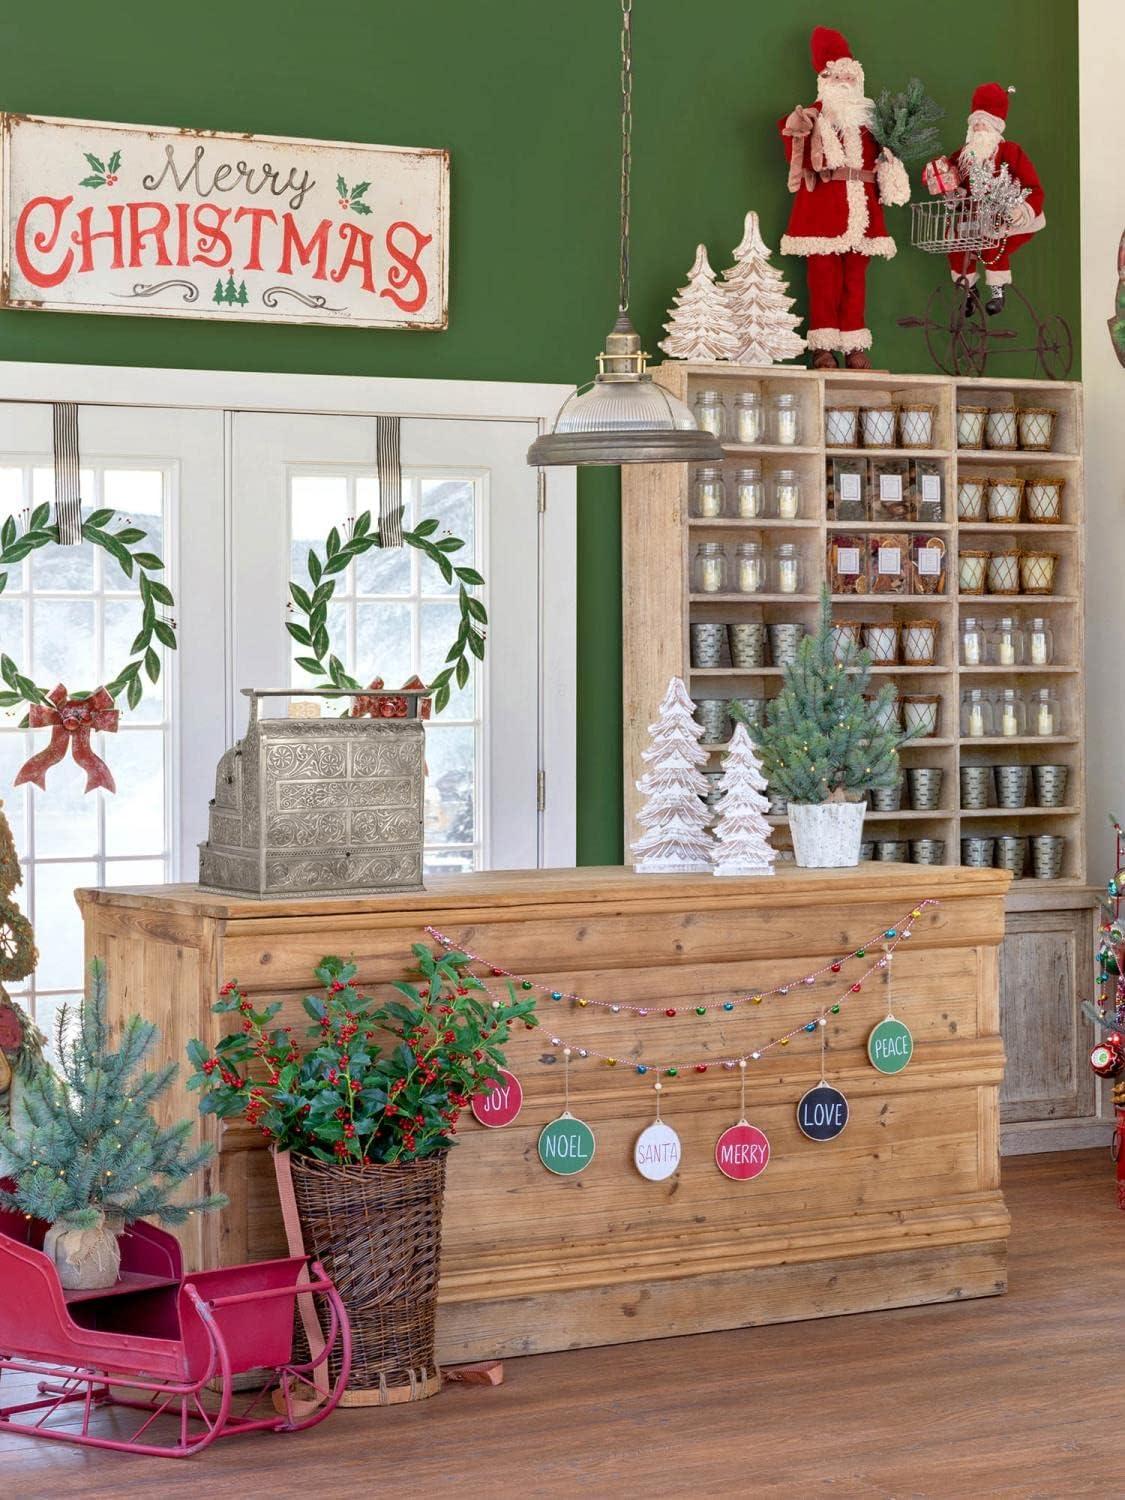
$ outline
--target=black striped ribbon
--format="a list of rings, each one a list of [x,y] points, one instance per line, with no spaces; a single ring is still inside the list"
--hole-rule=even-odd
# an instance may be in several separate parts
[[[55,519],[58,529],[60,545],[78,545],[81,540],[81,501],[79,489],[80,464],[78,430],[78,408],[74,402],[52,403],[55,495]]]
[[[403,510],[401,472],[401,421],[400,417],[376,416],[377,471],[379,490],[380,536],[382,547],[397,547],[403,546]]]

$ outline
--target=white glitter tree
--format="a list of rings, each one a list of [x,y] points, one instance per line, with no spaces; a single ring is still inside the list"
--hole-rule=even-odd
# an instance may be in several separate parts
[[[720,797],[715,808],[718,815],[715,831],[717,846],[714,875],[772,874],[775,852],[770,843],[770,826],[766,818],[768,799],[764,794],[767,784],[746,726],[741,722],[736,725],[723,761],[723,773],[719,783]]]
[[[694,718],[694,706],[681,679],[672,678],[659,709],[658,722],[649,726],[652,742],[641,754],[648,768],[635,785],[647,798],[637,817],[646,832],[632,845],[636,873],[679,872],[710,872],[715,841],[707,826],[708,812],[703,800],[710,786],[699,768],[709,757],[699,744],[705,730]]]
[[[718,286],[704,245],[700,244],[686,285],[679,290],[669,311],[669,320],[664,326],[669,336],[658,345],[670,358],[699,361],[734,360],[738,346],[738,330],[725,290]]]
[[[723,274],[722,292],[735,327],[735,351],[730,358],[742,364],[764,365],[796,358],[806,349],[806,341],[795,330],[801,319],[788,311],[796,299],[786,295],[788,283],[770,262],[771,253],[761,236],[757,213],[752,211],[745,216],[743,239],[734,251],[735,264]]]

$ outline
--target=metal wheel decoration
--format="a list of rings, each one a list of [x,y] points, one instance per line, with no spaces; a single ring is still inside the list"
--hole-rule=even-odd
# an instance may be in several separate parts
[[[1073,340],[1068,323],[1057,313],[1041,317],[1026,295],[1012,284],[1005,288],[1008,307],[1020,306],[1034,330],[1034,343],[1020,344],[1016,330],[1009,327],[991,327],[978,290],[951,281],[939,285],[932,291],[923,316],[908,316],[897,319],[899,327],[922,329],[931,359],[943,374],[964,377],[985,375],[990,354],[1033,354],[1044,377],[1055,381],[1068,378],[1073,359]]]

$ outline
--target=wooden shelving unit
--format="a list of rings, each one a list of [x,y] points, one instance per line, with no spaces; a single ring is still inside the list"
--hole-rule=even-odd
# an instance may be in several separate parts
[[[876,668],[876,681],[894,681],[900,694],[925,693],[940,697],[937,733],[903,748],[904,766],[940,766],[945,774],[938,810],[869,814],[864,837],[873,840],[942,839],[946,864],[959,864],[963,835],[1057,833],[1065,839],[1061,879],[1014,881],[1008,899],[1013,947],[1001,971],[1026,988],[1029,975],[1068,973],[1088,993],[1086,951],[1092,951],[1093,894],[1086,882],[1084,644],[1084,529],[1082,391],[1077,383],[856,372],[669,363],[655,371],[656,380],[690,406],[701,387],[721,390],[729,411],[739,391],[757,390],[766,409],[778,392],[797,396],[800,444],[724,445],[728,497],[733,497],[737,470],[752,458],[759,462],[767,486],[778,467],[796,470],[803,494],[797,519],[700,518],[691,514],[692,473],[687,466],[628,466],[623,471],[624,731],[625,845],[637,836],[635,782],[654,713],[670,676],[681,676],[694,698],[770,697],[779,690],[779,669],[691,668],[689,625],[694,622],[814,622],[832,534],[925,533],[940,536],[947,547],[945,593],[834,595],[834,616],[840,620],[935,619],[939,632],[936,666]],[[829,472],[834,458],[929,460],[942,475],[942,521],[836,521],[829,509]],[[757,535],[767,555],[782,540],[798,548],[802,570],[799,594],[699,594],[691,589],[691,562],[699,541],[736,543]],[[1016,1084],[1022,1099],[1011,1104],[1026,1149],[1042,1149],[1031,1122],[1075,1129],[1049,1137],[1058,1145],[1090,1143],[1092,1096],[1080,1086],[1087,1032],[1074,1020],[1064,1041],[1054,1043],[1069,1082]],[[1062,524],[962,522],[956,517],[959,479],[1008,473],[1023,478],[1040,473],[1065,479]],[[826,446],[825,406],[876,404],[889,401],[923,401],[936,407],[934,447],[924,450]],[[962,738],[959,705],[964,688],[1003,686],[1052,689],[1061,705],[1059,732],[1051,736]],[[988,548],[1002,538],[1058,554],[1053,595],[967,595],[957,592],[960,547]],[[960,810],[961,765],[1063,763],[1069,770],[1065,807]],[[1001,615],[1048,618],[1055,641],[1050,667],[963,666],[959,660],[960,624],[966,615],[992,622]],[[1056,410],[1053,452],[970,450],[956,447],[957,405],[1012,403]],[[785,818],[776,817],[776,844],[789,844]],[[710,746],[713,769],[719,769],[722,746]]]
[[[765,408],[780,391],[798,396],[801,442],[793,446],[724,444],[728,496],[733,496],[736,471],[751,457],[759,461],[767,487],[776,468],[793,468],[801,479],[802,511],[796,520],[693,517],[689,467],[630,467],[624,471],[626,786],[627,838],[632,839],[637,798],[633,784],[650,722],[669,675],[681,675],[695,698],[769,697],[779,688],[780,668],[691,667],[689,625],[695,621],[815,622],[829,538],[839,533],[871,536],[886,532],[939,535],[947,546],[945,591],[939,594],[834,594],[834,615],[841,620],[934,618],[939,624],[937,665],[878,667],[876,677],[894,681],[900,693],[923,692],[940,696],[938,734],[903,748],[905,766],[938,765],[945,772],[941,811],[870,815],[870,837],[889,840],[924,835],[945,841],[945,863],[959,863],[962,835],[1009,831],[1024,818],[1066,838],[1062,882],[1085,884],[1082,632],[1083,518],[1080,385],[1069,383],[975,380],[775,367],[767,371],[720,365],[664,364],[655,379],[689,404],[703,386],[721,390],[729,410],[740,390],[757,390]],[[942,521],[835,520],[829,502],[831,462],[840,458],[932,460],[942,479]],[[803,574],[799,593],[697,593],[691,589],[691,561],[699,541],[725,541],[730,545],[758,535],[766,552],[782,540],[797,546]],[[1031,470],[1065,477],[1062,524],[958,522],[957,493],[961,475],[1026,474]],[[1047,761],[1069,766],[1066,808],[961,813],[958,805],[960,765]],[[962,689],[1001,685],[1051,688],[1059,697],[1062,725],[1056,736],[964,739],[959,733]],[[962,595],[957,592],[959,547],[963,544],[986,548],[1000,536],[1057,553],[1057,594],[1047,595]],[[934,447],[923,449],[826,446],[825,406],[877,404],[888,401],[923,401],[935,406]],[[998,615],[1049,616],[1056,644],[1050,667],[965,667],[958,660],[961,619],[974,613],[992,621]],[[959,400],[985,406],[999,399],[1056,409],[1055,452],[958,450],[955,419]],[[1036,891],[1045,883],[1029,878],[1017,884]],[[787,842],[782,818],[778,842]]]

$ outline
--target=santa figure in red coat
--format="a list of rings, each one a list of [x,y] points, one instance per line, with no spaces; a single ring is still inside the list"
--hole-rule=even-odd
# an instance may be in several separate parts
[[[1015,185],[1028,191],[1022,202],[1017,205],[1009,219],[1010,234],[996,247],[980,254],[990,295],[984,306],[989,314],[999,313],[1004,307],[1004,287],[1011,282],[1010,256],[1045,226],[1043,210],[1044,192],[1032,162],[1018,144],[1004,139],[1011,90],[993,82],[978,86],[972,97],[965,143],[958,160],[963,187],[969,188],[969,172],[978,165],[988,168],[995,178],[1005,166]],[[978,258],[975,254],[961,253],[948,256],[953,279],[971,287],[978,281]]]
[[[836,368],[838,351],[845,355],[848,369],[869,369],[871,338],[865,314],[866,273],[870,257],[892,258],[897,250],[883,219],[882,204],[904,204],[909,198],[909,183],[903,164],[888,151],[880,149],[870,130],[874,102],[864,94],[864,71],[839,31],[817,26],[811,37],[812,64],[818,76],[817,103],[799,107],[778,123],[789,164],[788,187],[795,197],[781,252],[806,258],[809,307],[807,340],[814,368]]]

